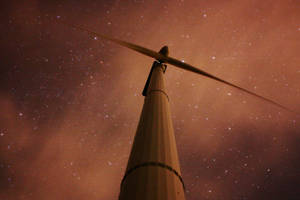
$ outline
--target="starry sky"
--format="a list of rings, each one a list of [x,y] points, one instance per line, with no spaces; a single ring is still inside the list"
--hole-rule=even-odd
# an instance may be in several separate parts
[[[0,199],[7,200],[68,199],[113,200],[118,198],[121,180],[125,170],[144,99],[141,94],[153,60],[130,50],[55,22],[60,20],[84,26],[92,30],[156,50],[165,45],[169,46],[171,56],[184,61],[217,76],[284,105],[300,113],[300,57],[300,2],[296,0],[230,0],[171,0],[167,1],[133,0],[123,0],[47,1],[30,0],[1,2],[0,23],[1,59],[0,80]],[[196,74],[169,66],[165,75],[182,174],[186,187],[186,200],[207,199],[211,200],[284,199],[299,199],[300,169],[300,128],[299,117],[240,91]]]

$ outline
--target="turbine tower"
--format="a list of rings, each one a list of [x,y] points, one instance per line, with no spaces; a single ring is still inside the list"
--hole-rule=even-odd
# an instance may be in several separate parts
[[[121,188],[119,200],[139,199],[168,200],[184,200],[184,185],[180,170],[172,122],[170,112],[168,95],[165,89],[164,74],[166,71],[166,65],[157,61],[154,61],[142,94],[145,96],[143,107],[131,152],[126,171],[121,183]],[[165,45],[160,52],[167,55],[168,49]]]
[[[158,52],[127,42],[94,32],[85,28],[59,21],[61,23],[72,27],[78,30],[84,31],[90,34],[110,41],[138,52],[145,55],[156,59],[153,64],[151,69],[142,94],[145,96],[144,103],[133,145],[125,174],[121,182],[121,188],[119,200],[185,200],[184,188],[184,183],[181,175],[172,123],[170,114],[169,99],[165,89],[164,76],[167,67],[165,62],[179,68],[196,73],[240,90],[290,112],[295,113],[295,112],[280,104],[236,85],[219,78],[193,66],[176,59],[168,56],[168,47],[165,46]]]

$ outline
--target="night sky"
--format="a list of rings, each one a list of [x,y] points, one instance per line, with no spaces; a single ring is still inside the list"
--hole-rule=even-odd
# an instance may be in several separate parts
[[[126,166],[144,98],[141,94],[153,60],[135,52],[55,22],[62,21],[83,26],[100,33],[138,44],[157,51],[164,45],[169,46],[171,56],[184,61],[217,76],[284,105],[300,113],[300,2],[296,0],[230,0],[173,0],[167,1],[133,0],[38,1],[2,1],[0,16],[1,65],[0,70],[0,200],[61,200],[65,199],[80,200],[117,200],[121,182]],[[173,122],[183,178],[186,186],[186,200],[208,199],[213,200],[281,199],[292,200],[300,199],[300,117],[240,91],[196,74],[178,69],[169,65],[165,75],[166,85],[169,96]]]

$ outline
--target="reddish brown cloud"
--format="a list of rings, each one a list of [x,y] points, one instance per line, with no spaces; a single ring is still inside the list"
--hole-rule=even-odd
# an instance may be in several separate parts
[[[91,29],[158,50],[164,45],[169,45],[171,55],[282,104],[298,112],[300,96],[299,78],[300,4],[296,1],[174,1],[161,2],[151,1],[86,1],[45,3],[40,1],[11,2],[2,6],[1,25],[0,114],[0,199],[110,199],[117,199],[121,180],[123,175],[143,102],[141,93],[153,60],[105,41],[96,40],[85,34],[55,23],[53,19],[66,21],[76,24],[82,24]],[[203,77],[168,66],[166,80],[183,176],[187,188],[186,199],[298,199],[299,171],[299,118],[253,97]]]

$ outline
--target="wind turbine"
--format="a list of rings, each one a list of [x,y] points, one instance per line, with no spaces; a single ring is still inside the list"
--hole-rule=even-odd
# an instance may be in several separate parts
[[[185,186],[181,175],[177,151],[172,122],[170,115],[169,98],[165,90],[164,75],[167,67],[166,64],[170,64],[176,67],[199,74],[240,90],[292,113],[293,111],[278,103],[217,77],[193,66],[174,58],[168,56],[169,50],[166,45],[158,52],[146,48],[138,45],[100,34],[80,26],[77,26],[60,21],[59,22],[97,37],[105,39],[145,55],[157,59],[153,63],[149,75],[142,93],[145,97],[142,111],[131,151],[125,174],[121,182],[121,188],[119,200],[132,200],[136,199],[141,200],[185,200]]]

